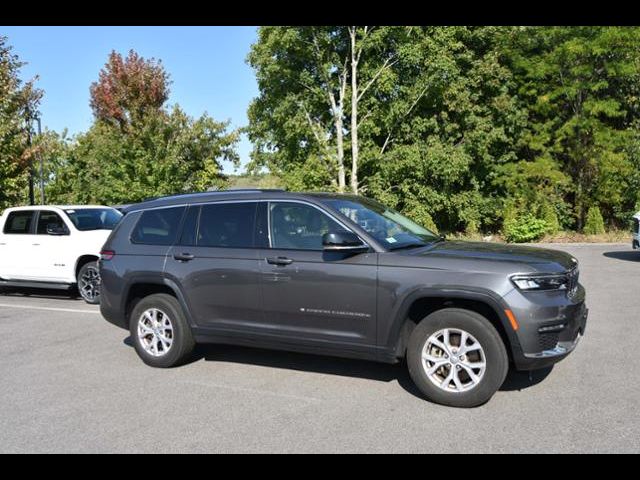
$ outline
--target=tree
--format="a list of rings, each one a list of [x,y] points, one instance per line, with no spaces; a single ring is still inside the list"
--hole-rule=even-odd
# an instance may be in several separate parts
[[[403,43],[399,60],[384,87],[390,92],[371,99],[365,110],[373,113],[363,128],[369,138],[363,144],[367,193],[402,211],[423,224],[433,222],[443,231],[457,231],[498,230],[505,200],[495,182],[500,175],[500,167],[517,161],[516,144],[526,122],[526,112],[513,94],[514,78],[501,58],[502,38],[508,29],[499,27],[430,27],[419,30]]]
[[[35,88],[34,81],[22,82],[19,77],[20,69],[23,65],[7,43],[7,38],[0,36],[0,210],[8,206],[14,205],[25,199],[24,192],[28,179],[29,169],[33,160],[33,151],[29,145],[32,125],[42,93],[39,89]]]
[[[339,35],[333,27],[261,27],[258,33],[259,41],[252,46],[247,62],[255,69],[260,95],[251,104],[249,110],[250,124],[248,134],[254,145],[252,168],[267,166],[276,173],[281,173],[284,180],[290,186],[306,188],[330,188],[341,192],[345,190],[346,180],[344,133],[344,116],[348,82],[346,58],[348,46],[345,35]]]
[[[107,62],[99,75],[99,80],[90,86],[90,104],[96,119],[107,122],[112,122],[123,128],[143,119],[145,114],[160,110],[169,97],[169,77],[160,62],[153,59],[145,60],[132,50],[125,59],[118,52],[112,51]]]
[[[350,187],[353,193],[359,192],[359,148],[360,106],[363,98],[371,93],[396,61],[393,37],[402,31],[403,27],[348,27],[329,26],[325,27],[260,27],[258,42],[252,46],[247,62],[256,70],[260,94],[252,103],[249,110],[250,124],[249,135],[255,146],[253,168],[267,166],[284,174],[283,178],[290,184],[333,189],[343,193],[347,188],[347,158],[350,153]],[[345,137],[350,137],[350,152],[345,142]]]
[[[78,136],[58,161],[48,189],[49,197],[59,203],[100,203],[113,204],[134,202],[161,195],[205,190],[225,183],[220,162],[224,160],[238,163],[235,147],[239,139],[239,131],[229,131],[229,122],[219,122],[205,114],[198,118],[189,117],[177,104],[169,112],[164,105],[168,92],[165,87],[169,82],[169,76],[158,62],[148,62],[131,51],[128,58],[123,64],[117,54],[112,53],[108,64],[100,74],[100,81],[91,87],[95,121],[89,131]]]
[[[524,137],[522,156],[527,162],[550,157],[572,181],[566,199],[573,207],[573,222],[579,230],[583,227],[588,208],[595,200],[609,219],[613,219],[620,209],[627,210],[632,208],[635,198],[625,198],[626,186],[634,171],[634,161],[630,154],[633,121],[637,121],[640,104],[639,86],[640,74],[640,29],[632,27],[524,27],[513,31],[512,42],[507,50],[518,85],[518,90],[529,111],[528,133]]]

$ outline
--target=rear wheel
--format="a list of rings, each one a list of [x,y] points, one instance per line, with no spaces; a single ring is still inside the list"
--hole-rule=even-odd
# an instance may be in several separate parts
[[[159,368],[168,368],[181,365],[187,361],[193,352],[195,345],[191,330],[187,322],[181,307],[176,298],[166,294],[155,294],[141,300],[132,311],[130,318],[130,332],[136,351],[142,360],[148,365]]]
[[[100,303],[100,277],[97,262],[90,262],[84,265],[83,265],[78,274],[77,281],[77,285],[79,293],[86,303],[96,305]]]
[[[445,405],[459,407],[473,407],[481,405],[488,401],[502,385],[508,372],[508,358],[505,346],[499,334],[491,323],[484,317],[472,311],[450,308],[435,312],[424,319],[416,327],[411,335],[407,351],[407,362],[411,378],[428,400]]]

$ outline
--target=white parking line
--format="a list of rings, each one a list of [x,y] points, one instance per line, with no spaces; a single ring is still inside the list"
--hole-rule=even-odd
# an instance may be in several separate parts
[[[0,304],[0,307],[12,308],[16,309],[37,310],[47,311],[62,312],[72,313],[95,314],[100,314],[100,311],[88,310],[67,309],[63,308],[43,307],[30,306],[26,305],[4,304]]]

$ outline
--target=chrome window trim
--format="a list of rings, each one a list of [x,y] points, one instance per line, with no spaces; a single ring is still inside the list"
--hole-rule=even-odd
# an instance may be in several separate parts
[[[184,208],[220,204],[259,203],[267,203],[267,222],[269,246],[268,249],[273,250],[293,250],[291,249],[284,249],[274,248],[271,232],[271,218],[270,203],[293,203],[311,207],[317,210],[330,218],[342,227],[346,231],[357,235],[361,242],[370,249],[375,251],[371,244],[362,238],[363,237],[348,226],[336,215],[309,201],[298,199],[285,199],[271,198],[269,199],[224,199],[212,201],[206,201],[158,206],[149,208],[141,208],[127,212],[127,215],[136,213],[149,211],[183,207]],[[297,251],[318,252],[324,250],[295,250]],[[135,229],[140,220],[139,218],[131,232]],[[261,247],[253,247],[257,250]],[[177,245],[175,242],[170,246]]]

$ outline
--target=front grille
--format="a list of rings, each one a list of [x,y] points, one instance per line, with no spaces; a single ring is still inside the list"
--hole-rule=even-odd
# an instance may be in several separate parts
[[[559,333],[544,333],[539,335],[539,344],[542,351],[554,349],[557,345],[559,341]]]

